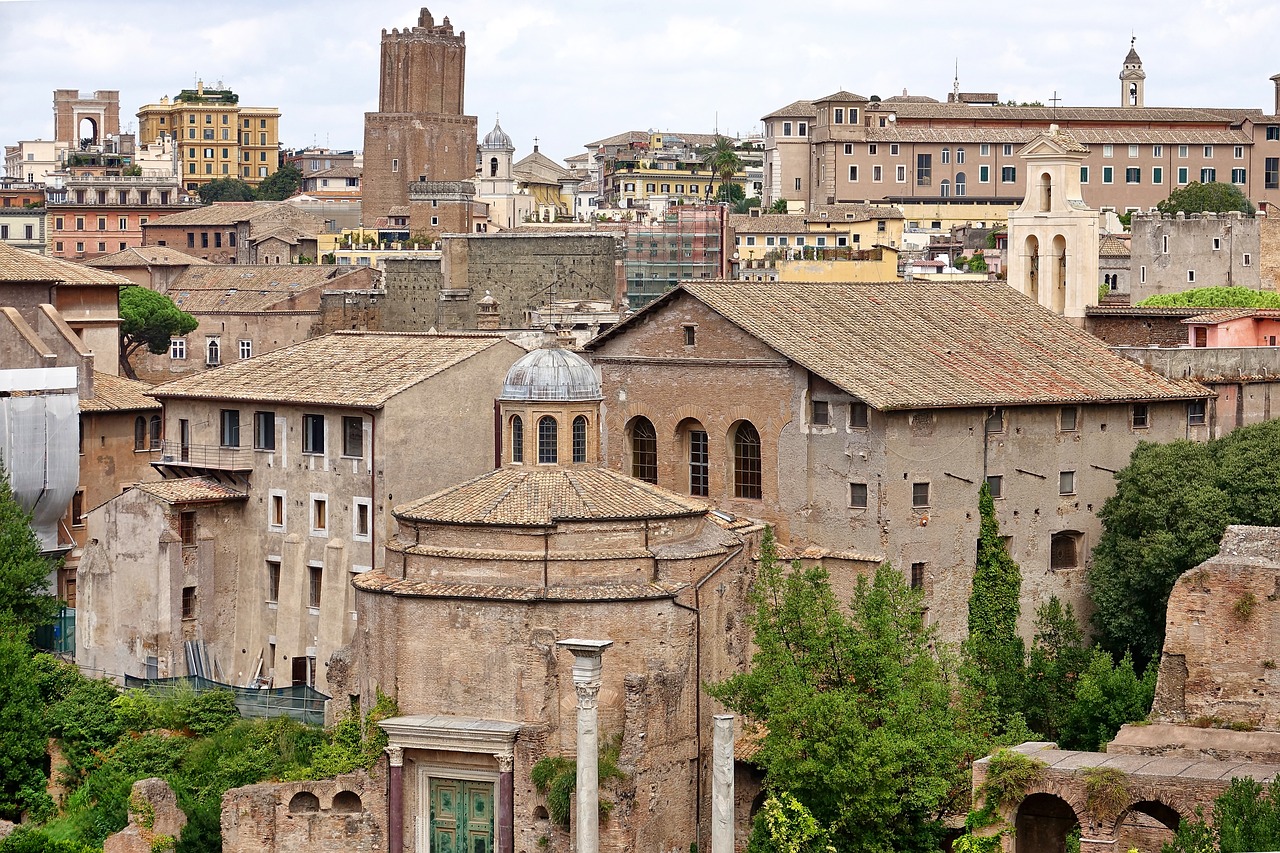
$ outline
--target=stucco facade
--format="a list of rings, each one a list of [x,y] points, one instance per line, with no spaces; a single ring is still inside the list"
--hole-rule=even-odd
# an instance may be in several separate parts
[[[1260,218],[1237,213],[1223,214],[1134,214],[1131,221],[1132,237],[1128,280],[1131,305],[1154,295],[1180,292],[1194,288],[1235,286],[1261,290],[1261,259]]]

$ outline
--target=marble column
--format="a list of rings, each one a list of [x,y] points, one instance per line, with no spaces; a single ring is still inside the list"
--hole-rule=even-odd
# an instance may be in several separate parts
[[[388,794],[388,824],[387,829],[388,853],[402,853],[403,847],[403,749],[398,746],[387,746],[385,750],[389,759]]]
[[[711,853],[733,853],[734,847],[734,744],[733,715],[716,715],[714,719],[711,816]]]
[[[499,767],[499,776],[497,790],[497,800],[495,812],[496,846],[495,853],[514,853],[514,827],[513,823],[514,785],[514,755],[511,751],[495,754]]]
[[[568,639],[558,641],[558,645],[571,651],[575,655],[572,674],[577,700],[576,811],[576,840],[575,853],[599,853],[598,731],[598,695],[601,684],[602,655],[613,641]]]

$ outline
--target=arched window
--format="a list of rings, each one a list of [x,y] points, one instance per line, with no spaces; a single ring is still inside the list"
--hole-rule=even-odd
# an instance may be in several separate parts
[[[210,366],[216,366],[220,364],[220,345],[218,339],[212,338],[207,341],[207,353],[206,364]]]
[[[489,168],[490,166],[490,177],[496,177],[498,173],[499,160],[495,157],[490,159]]]
[[[955,160],[958,165],[965,164],[965,147],[957,147],[955,154]]]
[[[742,421],[735,429],[733,438],[734,456],[734,484],[736,497],[758,499],[762,498],[761,470],[761,445],[759,433],[750,422]]]
[[[631,473],[634,478],[657,485],[657,438],[656,431],[651,421],[642,416],[635,419],[631,427]]]
[[[544,416],[538,420],[538,464],[556,464],[558,460],[558,425],[556,419],[550,416]]]
[[[950,197],[951,193],[951,185],[949,180],[943,179],[940,185],[940,197],[945,198]]]
[[[510,425],[511,445],[511,461],[514,463],[523,463],[524,438],[522,418],[518,415],[514,415],[511,419]]]
[[[1040,182],[1040,203],[1039,208],[1040,212],[1049,212],[1052,205],[1052,182],[1050,174],[1046,172],[1041,175]]]
[[[948,164],[950,161],[950,147],[943,147],[941,150],[941,155],[940,160],[942,164]]]
[[[588,446],[588,421],[586,416],[578,415],[572,422],[572,462],[578,464],[587,462]]]
[[[954,188],[956,197],[962,197],[966,195],[967,191],[967,180],[965,172],[958,172],[955,176],[955,183]],[[959,155],[964,149],[959,149],[957,153]]]
[[[134,451],[140,451],[145,450],[147,446],[147,425],[145,417],[140,416],[135,419]]]
[[[156,450],[160,449],[161,441],[161,427],[162,423],[160,415],[154,415],[150,418],[149,427],[149,431],[150,449]]]
[[[705,497],[709,495],[709,460],[708,433],[698,425],[687,432],[688,440],[690,475],[690,494]]]

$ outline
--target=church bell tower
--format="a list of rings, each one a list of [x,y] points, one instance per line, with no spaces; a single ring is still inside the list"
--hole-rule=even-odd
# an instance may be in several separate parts
[[[1144,107],[1144,83],[1146,75],[1142,68],[1142,62],[1135,49],[1136,37],[1131,39],[1131,47],[1124,61],[1123,67],[1119,76],[1122,86],[1121,106],[1139,108]]]

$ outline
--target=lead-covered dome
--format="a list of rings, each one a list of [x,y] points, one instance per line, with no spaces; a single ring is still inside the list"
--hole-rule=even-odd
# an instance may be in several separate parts
[[[514,145],[510,136],[501,128],[500,123],[495,122],[495,126],[483,139],[481,147],[485,149],[508,150],[514,150]]]
[[[583,357],[567,349],[543,348],[528,353],[512,365],[504,380],[501,399],[508,401],[543,401],[564,402],[602,399],[601,387],[591,366]]]

